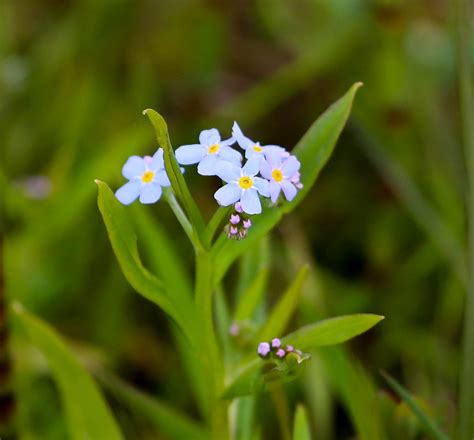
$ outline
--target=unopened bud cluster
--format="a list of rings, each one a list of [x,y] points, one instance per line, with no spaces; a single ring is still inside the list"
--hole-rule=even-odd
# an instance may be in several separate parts
[[[288,353],[301,353],[300,351],[295,349],[292,345],[286,345],[284,348],[280,339],[278,338],[274,338],[269,342],[261,342],[258,346],[257,353],[261,358],[266,359],[272,356],[281,359],[285,358]]]
[[[234,204],[234,212],[230,215],[229,222],[225,228],[228,238],[234,238],[238,240],[245,238],[249,229],[252,225],[251,219],[246,215],[242,209],[240,201]]]

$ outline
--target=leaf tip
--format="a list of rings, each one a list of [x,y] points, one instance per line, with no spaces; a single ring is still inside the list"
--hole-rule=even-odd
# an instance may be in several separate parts
[[[99,185],[103,183],[104,182],[98,179],[94,179],[94,183],[99,186]]]

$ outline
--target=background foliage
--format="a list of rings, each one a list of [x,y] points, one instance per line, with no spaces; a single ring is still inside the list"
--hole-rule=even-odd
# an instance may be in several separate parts
[[[165,316],[133,292],[120,273],[97,209],[95,177],[105,181],[115,188],[122,183],[120,168],[129,155],[151,153],[157,145],[142,110],[152,106],[167,118],[174,147],[194,140],[201,128],[215,126],[228,135],[234,119],[254,138],[292,148],[314,119],[355,81],[363,81],[351,118],[327,167],[304,203],[274,231],[270,249],[263,249],[267,288],[275,300],[305,261],[310,264],[300,309],[291,327],[324,317],[363,312],[385,315],[385,321],[347,346],[347,350],[320,349],[302,379],[285,389],[287,401],[279,393],[258,397],[258,417],[264,438],[288,438],[297,402],[304,402],[308,408],[299,410],[294,427],[303,431],[306,416],[316,438],[415,438],[423,433],[418,422],[390,390],[378,371],[384,369],[411,391],[419,405],[437,420],[445,432],[454,429],[460,354],[459,345],[467,272],[464,261],[465,219],[463,208],[466,180],[460,143],[452,1],[317,0],[270,0],[219,2],[208,0],[171,1],[95,0],[57,1],[7,0],[0,5],[0,125],[2,155],[0,184],[5,190],[7,234],[4,243],[4,273],[7,296],[48,321],[61,332],[102,386],[126,438],[170,438],[168,408],[150,410],[145,399],[123,380],[196,418],[197,412]],[[30,438],[64,438],[67,426],[57,415],[60,399],[42,357],[20,341],[14,344],[19,430]],[[165,203],[132,210],[139,232],[146,233],[148,216],[160,218],[162,239],[180,243],[180,258],[191,266],[191,248]],[[185,175],[201,208],[209,217],[214,209],[213,193],[218,181],[198,177],[190,170]],[[243,293],[254,276],[248,257],[239,266],[241,275],[237,291]],[[348,356],[357,367],[349,372],[339,358]],[[373,418],[366,427],[362,421],[368,413]]]

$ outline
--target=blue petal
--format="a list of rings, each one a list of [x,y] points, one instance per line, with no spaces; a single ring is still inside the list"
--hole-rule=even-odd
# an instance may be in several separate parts
[[[254,176],[259,173],[260,164],[261,160],[262,162],[263,156],[261,155],[253,155],[248,159],[246,163],[242,169],[242,172],[244,176]]]
[[[281,149],[279,149],[271,147],[266,147],[265,152],[265,157],[272,168],[272,169],[281,167],[282,157],[282,153]]]
[[[276,202],[281,191],[281,187],[277,182],[273,181],[271,181],[269,185],[269,191],[272,203],[274,203]]]
[[[241,168],[236,165],[232,163],[225,161],[219,161],[215,167],[216,175],[224,181],[227,182],[237,181],[240,177],[241,173]]]
[[[200,162],[197,169],[199,174],[205,176],[211,176],[216,175],[216,166],[219,161],[219,160],[218,156],[214,154],[215,155],[208,155],[203,158]]]
[[[254,177],[253,180],[254,185],[262,196],[269,197],[269,182],[266,180],[259,177]]]
[[[296,195],[297,191],[297,190],[293,184],[287,180],[282,180],[281,185],[282,189],[285,196],[288,201],[292,201]]]
[[[129,180],[135,177],[142,175],[145,170],[145,163],[142,157],[136,156],[131,156],[124,165],[122,169],[122,175]]]
[[[125,205],[131,204],[139,196],[141,183],[137,180],[131,181],[125,184],[116,191],[115,195],[119,202]]]
[[[202,146],[198,144],[193,144],[191,145],[185,145],[180,147],[175,151],[175,155],[178,162],[183,165],[188,165],[197,163],[202,160],[202,159],[206,154],[206,149]]]
[[[262,160],[260,163],[260,174],[265,178],[269,180],[273,179],[272,178],[272,168],[268,162],[267,160]]]
[[[217,190],[214,197],[221,206],[228,206],[237,202],[240,198],[242,192],[238,185],[234,183],[230,183]]]
[[[159,148],[155,153],[153,156],[152,161],[150,165],[150,169],[153,170],[157,170],[163,168],[164,168],[164,160],[163,158],[164,152],[162,148]]]
[[[250,215],[262,213],[262,209],[259,197],[256,189],[249,189],[244,191],[241,197],[241,203],[243,211]]]
[[[245,136],[237,123],[238,122],[234,122],[232,130],[232,136],[235,138],[238,143],[240,147],[246,150],[253,146],[256,143],[252,141],[252,140]]]
[[[283,175],[288,178],[291,178],[300,168],[300,163],[295,156],[290,156],[289,158],[284,161],[282,167]]]
[[[207,130],[202,130],[199,136],[199,143],[205,146],[209,146],[220,142],[221,138],[218,130],[214,128]]]
[[[160,186],[156,183],[151,183],[145,185],[141,187],[140,194],[140,202],[143,204],[151,204],[157,202],[161,196],[162,190]]]
[[[167,187],[172,185],[171,184],[170,181],[165,170],[164,169],[159,171],[158,171],[155,176],[154,182],[155,182],[161,186]]]
[[[219,157],[224,160],[235,163],[239,165],[240,165],[242,159],[242,155],[237,151],[230,147],[226,146],[222,146],[219,152]]]
[[[236,141],[236,140],[233,136],[229,138],[220,142],[220,145],[223,146],[228,146],[233,145]]]

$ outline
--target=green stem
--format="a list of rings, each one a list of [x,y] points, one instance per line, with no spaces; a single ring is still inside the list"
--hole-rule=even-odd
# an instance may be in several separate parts
[[[183,229],[191,242],[196,246],[196,242],[194,236],[193,228],[191,224],[183,210],[177,200],[175,196],[171,190],[166,190],[165,195],[167,201],[172,210]]]
[[[224,372],[217,341],[214,326],[212,302],[213,298],[212,275],[212,259],[209,252],[201,250],[196,253],[196,310],[202,331],[203,347],[201,356],[207,375],[206,379],[208,384],[210,396],[210,412],[209,416],[211,428],[211,439],[216,440],[224,440],[228,438],[228,405],[226,401],[220,399],[224,384]]]
[[[474,346],[474,128],[473,124],[474,118],[474,106],[470,59],[471,19],[471,0],[458,0],[456,4],[457,12],[459,94],[462,129],[462,139],[465,151],[466,165],[468,177],[468,188],[467,209],[469,220],[469,250],[468,254],[469,282],[466,301],[464,323],[463,354],[460,389],[460,406],[459,413],[458,438],[465,439],[474,437]]]

